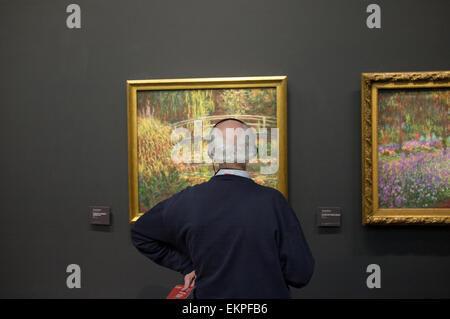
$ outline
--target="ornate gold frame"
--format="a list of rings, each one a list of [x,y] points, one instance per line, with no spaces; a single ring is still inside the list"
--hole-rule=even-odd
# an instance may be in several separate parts
[[[411,88],[450,87],[450,71],[438,71],[434,72],[415,72],[393,73],[362,73],[361,78],[361,87],[362,109],[361,117],[362,135],[362,225],[373,224],[381,225],[396,224],[404,225],[413,224],[440,225],[450,225],[450,209],[428,208],[430,209],[380,209],[378,206],[378,176],[377,137],[378,93],[378,88]]]
[[[130,223],[134,223],[140,216],[138,209],[138,200],[137,135],[137,91],[142,90],[209,89],[218,88],[246,88],[269,87],[275,87],[277,91],[277,125],[279,129],[278,135],[279,139],[279,161],[278,178],[279,184],[278,189],[287,198],[287,189],[288,185],[287,180],[287,76],[266,76],[262,77],[235,77],[213,78],[173,79],[145,80],[127,80],[127,108],[128,130],[128,156],[129,178],[129,219]]]

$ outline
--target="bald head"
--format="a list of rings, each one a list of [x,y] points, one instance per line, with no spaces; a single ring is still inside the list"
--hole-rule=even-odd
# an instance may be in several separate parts
[[[255,137],[252,129],[244,123],[233,119],[228,119],[220,122],[214,127],[212,133],[214,141],[212,145],[213,153],[214,154],[213,159],[219,163],[219,168],[245,169],[247,160],[253,156],[256,151]]]
[[[220,122],[215,126],[215,127],[220,130],[223,136],[225,137],[227,128],[231,129],[235,129],[239,128],[243,130],[245,130],[249,127],[247,125],[237,120],[231,119],[227,119]]]

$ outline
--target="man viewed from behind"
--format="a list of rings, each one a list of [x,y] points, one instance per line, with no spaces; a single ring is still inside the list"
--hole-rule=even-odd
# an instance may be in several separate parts
[[[248,159],[256,153],[256,141],[249,133],[251,129],[245,123],[235,119],[226,119],[217,123],[211,134],[212,138],[207,153],[218,163],[219,171],[207,182],[189,187],[156,205],[137,220],[131,231],[132,242],[139,251],[158,264],[181,273],[185,276],[185,288],[195,285],[194,294],[196,298],[290,298],[289,286],[303,287],[311,280],[314,267],[314,260],[296,215],[284,197],[278,190],[256,184],[250,177],[246,169]]]

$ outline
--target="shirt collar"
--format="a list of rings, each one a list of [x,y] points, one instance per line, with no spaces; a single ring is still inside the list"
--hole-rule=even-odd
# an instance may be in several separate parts
[[[219,169],[219,171],[215,174],[216,176],[230,174],[230,175],[234,175],[251,179],[251,178],[248,172],[244,170],[232,169]]]

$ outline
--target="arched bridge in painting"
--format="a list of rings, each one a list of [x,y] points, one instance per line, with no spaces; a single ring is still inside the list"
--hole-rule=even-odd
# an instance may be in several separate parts
[[[207,129],[212,127],[219,121],[225,118],[235,118],[240,120],[244,122],[251,127],[256,129],[260,127],[262,128],[266,127],[268,128],[272,127],[276,127],[277,122],[276,117],[267,116],[255,115],[233,114],[235,115],[216,115],[197,118],[176,122],[171,124],[173,129],[180,128],[185,127],[183,128],[193,127],[195,121],[202,121],[203,129]]]

